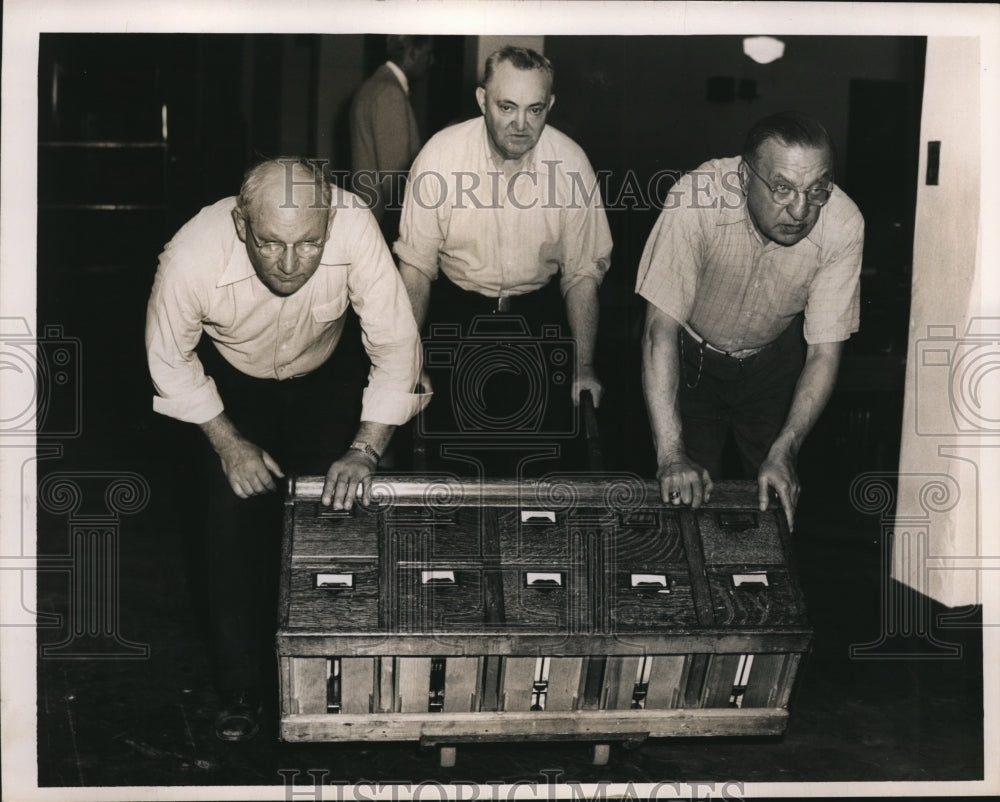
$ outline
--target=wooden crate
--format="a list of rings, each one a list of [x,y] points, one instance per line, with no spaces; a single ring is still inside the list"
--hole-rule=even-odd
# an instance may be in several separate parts
[[[286,509],[278,649],[281,684],[281,738],[290,741],[411,740],[448,745],[483,740],[578,739],[598,742],[596,761],[607,759],[607,742],[670,736],[777,735],[784,732],[794,677],[812,636],[791,558],[789,533],[781,509],[758,512],[756,482],[719,482],[710,503],[697,511],[661,503],[656,485],[629,476],[581,475],[526,481],[467,482],[448,478],[381,477],[375,484],[373,506],[336,513],[320,505],[321,477],[291,479]]]

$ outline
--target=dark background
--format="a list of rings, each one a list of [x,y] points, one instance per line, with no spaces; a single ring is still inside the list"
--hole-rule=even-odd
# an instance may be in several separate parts
[[[212,694],[198,633],[200,580],[183,480],[194,428],[154,415],[143,345],[145,308],[160,249],[200,207],[237,192],[242,173],[258,157],[296,153],[329,160],[334,173],[349,168],[347,109],[351,93],[384,58],[381,36],[42,34],[39,67],[38,330],[73,343],[80,359],[69,386],[46,399],[39,441],[59,447],[59,457],[39,461],[39,480],[52,472],[134,471],[150,483],[151,501],[142,513],[122,520],[120,575],[124,635],[152,646],[150,661],[43,661],[39,663],[39,760],[41,785],[276,783],[275,765],[307,767],[335,760],[340,776],[412,779],[432,775],[434,760],[414,755],[409,745],[365,747],[277,746],[266,738],[241,752],[211,739]],[[655,467],[640,382],[639,346],[643,309],[633,291],[638,258],[659,211],[647,184],[659,171],[688,171],[709,158],[739,154],[749,124],[768,113],[794,108],[823,120],[837,144],[836,180],[858,204],[866,220],[861,331],[848,342],[837,389],[800,457],[804,488],[796,529],[818,646],[802,677],[786,743],[647,747],[602,775],[561,746],[487,750],[463,765],[475,779],[538,779],[538,755],[584,780],[626,774],[637,781],[686,776],[758,779],[972,779],[982,775],[981,664],[978,634],[962,633],[965,660],[862,663],[847,660],[847,644],[877,639],[888,581],[879,521],[850,505],[850,484],[865,471],[894,471],[898,462],[912,251],[924,41],[915,37],[785,37],[785,57],[765,66],[743,56],[740,36],[545,37],[544,50],[556,66],[556,103],[548,122],[575,138],[607,180],[605,200],[615,245],[610,272],[602,288],[597,368],[607,390],[599,415],[606,467],[652,477]],[[474,100],[476,37],[437,36],[433,70],[412,92],[424,136],[478,113]],[[39,579],[39,610],[58,614],[67,605],[67,578],[52,571]],[[67,550],[65,518],[39,515],[39,554]],[[42,644],[67,637],[58,625],[39,634]]]

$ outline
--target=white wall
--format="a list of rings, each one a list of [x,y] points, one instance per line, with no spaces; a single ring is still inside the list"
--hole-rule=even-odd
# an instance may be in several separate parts
[[[1000,299],[983,293],[980,189],[982,172],[980,87],[981,67],[979,38],[929,37],[927,49],[916,218],[909,349],[893,551],[893,577],[950,607],[981,602],[982,558],[990,553],[991,522],[998,521],[1000,420]],[[941,142],[939,184],[926,185],[927,142]]]

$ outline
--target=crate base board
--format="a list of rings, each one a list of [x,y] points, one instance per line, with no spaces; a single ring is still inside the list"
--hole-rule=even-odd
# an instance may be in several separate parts
[[[464,713],[407,713],[355,715],[331,714],[285,716],[281,721],[279,737],[288,742],[313,741],[343,742],[350,741],[419,741],[426,744],[488,742],[510,740],[621,740],[636,741],[651,737],[772,736],[782,735],[787,727],[788,710],[780,708],[760,708],[738,709],[719,709],[644,711],[575,711],[563,713],[528,712]]]

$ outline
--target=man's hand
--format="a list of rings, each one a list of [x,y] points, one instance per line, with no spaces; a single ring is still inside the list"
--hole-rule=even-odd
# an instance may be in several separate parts
[[[574,405],[578,406],[581,393],[585,390],[590,390],[594,407],[598,408],[603,390],[603,387],[596,375],[592,366],[586,365],[577,368],[576,374],[572,383],[571,392],[572,400]]]
[[[714,486],[708,471],[688,458],[685,453],[677,453],[670,456],[658,466],[657,476],[660,486],[662,500],[676,505],[683,504],[696,508],[710,500],[712,490]]]
[[[801,488],[792,457],[787,452],[773,449],[762,464],[758,476],[758,494],[759,508],[762,512],[767,509],[769,497],[769,488],[774,488],[784,509],[790,531],[793,530],[794,514]]]
[[[273,477],[285,478],[281,468],[267,452],[246,439],[240,438],[232,441],[219,453],[222,468],[234,493],[241,498],[247,498],[276,490],[277,486]]]
[[[327,473],[321,498],[322,504],[338,510],[350,510],[361,489],[362,503],[366,506],[370,503],[371,493],[371,477],[377,466],[376,460],[361,451],[350,449],[342,457],[333,463]]]

